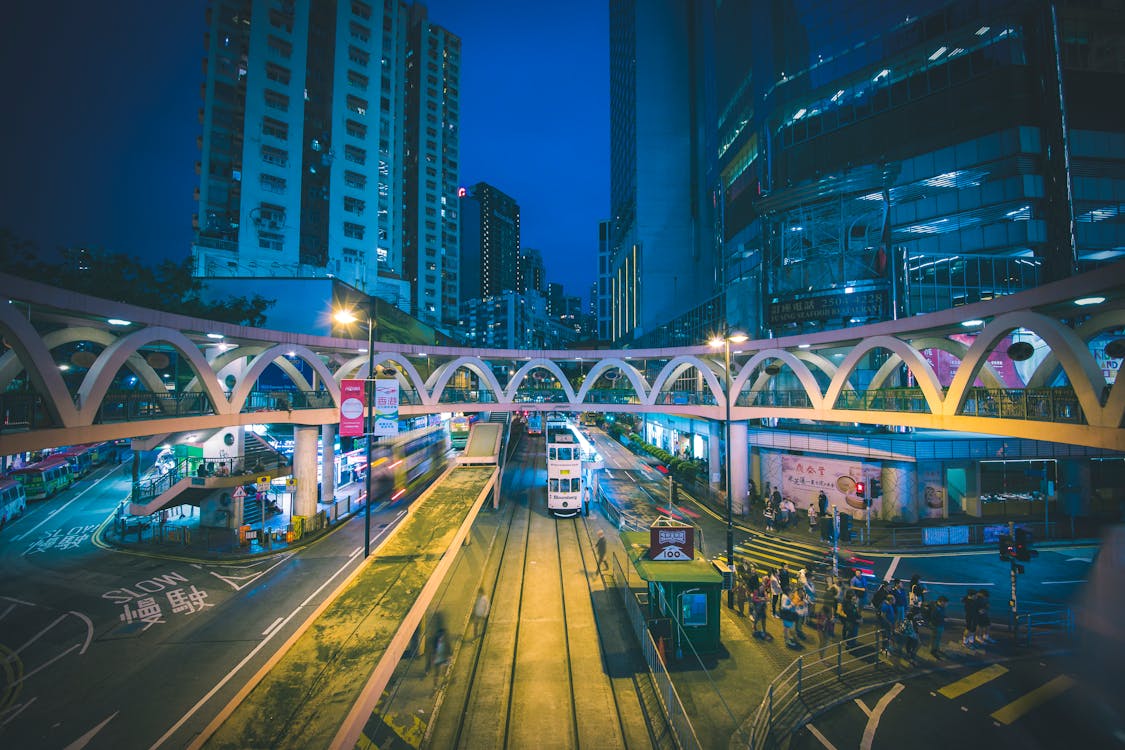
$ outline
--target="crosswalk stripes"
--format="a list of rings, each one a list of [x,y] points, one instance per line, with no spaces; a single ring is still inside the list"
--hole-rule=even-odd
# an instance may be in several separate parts
[[[761,573],[767,570],[779,568],[783,562],[788,564],[789,568],[794,571],[804,568],[811,571],[817,569],[825,563],[825,550],[817,545],[756,532],[747,540],[735,547],[735,561],[746,563]]]
[[[1000,724],[1009,725],[1049,700],[1065,692],[1075,685],[1075,680],[1064,674],[1056,676],[1045,683],[1027,692],[992,712],[989,717]],[[937,693],[948,699],[955,699],[999,678],[1008,673],[1008,668],[999,664],[993,664],[984,667],[940,688]]]

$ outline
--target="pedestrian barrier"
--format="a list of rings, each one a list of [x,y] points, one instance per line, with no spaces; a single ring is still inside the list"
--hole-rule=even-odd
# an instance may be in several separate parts
[[[1020,642],[1026,646],[1031,646],[1033,638],[1040,640],[1047,638],[1059,638],[1069,639],[1075,634],[1075,626],[1073,614],[1071,608],[1063,609],[1022,613],[1017,616],[1017,628],[1016,632]]]
[[[641,644],[644,657],[669,724],[681,750],[699,750],[701,746],[691,721],[685,710],[666,667],[660,646],[654,640],[647,626],[647,619],[641,609],[638,597],[647,597],[647,594],[638,594],[622,583],[628,579],[617,555],[613,555],[614,582],[620,592],[635,634]]]

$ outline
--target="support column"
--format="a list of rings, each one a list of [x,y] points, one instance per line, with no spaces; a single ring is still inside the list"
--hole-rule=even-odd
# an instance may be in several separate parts
[[[872,508],[872,517],[888,521],[896,521],[914,524],[919,520],[917,500],[917,479],[915,463],[884,461],[882,464],[881,477],[882,496],[879,508]]]
[[[333,503],[335,494],[335,451],[336,423],[322,425],[321,432],[321,498],[323,502]]]
[[[708,422],[708,466],[709,482],[713,490],[719,488],[723,482],[724,470],[721,449],[723,426],[722,422]]]
[[[317,508],[317,456],[318,426],[294,425],[294,451],[293,474],[297,484],[292,511],[294,515],[309,516],[315,515]]]
[[[731,462],[731,498],[733,514],[744,516],[749,512],[747,497],[749,475],[748,468],[748,461],[749,453],[747,439],[747,431],[748,423],[744,421],[731,421],[730,427],[731,444],[728,448],[728,455]]]

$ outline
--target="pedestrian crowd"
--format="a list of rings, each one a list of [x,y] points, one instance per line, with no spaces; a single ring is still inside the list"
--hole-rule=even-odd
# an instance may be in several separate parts
[[[779,619],[785,646],[798,650],[809,638],[808,631],[815,631],[818,647],[824,647],[838,640],[849,642],[857,638],[868,606],[884,652],[889,655],[900,655],[913,663],[917,661],[919,648],[925,643],[934,659],[945,659],[944,640],[949,599],[943,595],[931,601],[927,597],[927,589],[916,573],[908,581],[898,578],[881,582],[871,593],[869,602],[867,582],[860,571],[854,570],[850,579],[828,576],[819,588],[803,568],[794,573],[785,562],[779,568],[760,571],[744,563],[738,566],[734,587],[734,601],[739,615],[749,617],[753,624],[753,637],[771,642],[769,619]],[[977,649],[996,642],[990,637],[989,596],[987,590],[969,591],[963,599],[965,622],[962,644],[966,649]]]

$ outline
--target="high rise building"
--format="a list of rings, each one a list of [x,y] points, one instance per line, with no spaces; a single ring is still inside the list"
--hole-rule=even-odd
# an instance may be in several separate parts
[[[507,291],[517,292],[521,289],[520,270],[520,211],[518,203],[512,198],[493,186],[482,182],[473,185],[461,198],[461,214],[466,217],[462,232],[462,243],[466,248],[465,258],[462,264],[466,280],[479,275],[479,286],[474,288],[462,283],[461,292],[464,299],[475,297],[486,298]],[[467,269],[469,263],[476,263],[476,269]]]
[[[611,258],[609,242],[611,223],[607,221],[601,221],[598,225],[598,270],[596,292],[596,307],[594,311],[597,322],[597,337],[603,341],[611,341],[613,336],[613,318],[611,310],[613,283],[613,274],[611,270]]]
[[[425,6],[400,2],[372,3],[361,0],[236,0],[212,2],[207,12],[208,28],[203,93],[200,180],[192,257],[195,277],[335,277],[388,301],[438,327],[456,322],[459,222],[456,198],[458,150],[460,39],[427,19]]]
[[[1125,51],[1125,16],[1099,2],[1048,3],[1018,0],[916,0],[897,4],[892,15],[868,0],[831,1],[808,4],[715,3],[715,83],[726,234],[727,309],[740,324],[773,335],[832,328],[930,312],[1020,291],[1125,254],[1125,224],[1119,217],[1125,181],[1125,122],[1106,108],[1105,92],[1125,87],[1125,74],[1117,62]]]
[[[520,260],[520,266],[521,282],[520,293],[525,294],[529,291],[535,291],[541,294],[545,292],[546,286],[546,275],[542,254],[539,250],[531,248],[523,248]]]
[[[608,239],[611,277],[612,338],[618,341],[633,341],[685,312],[693,299],[714,295],[716,288],[715,216],[713,195],[717,187],[707,176],[707,133],[692,116],[699,112],[708,91],[698,70],[707,48],[695,30],[699,4],[684,0],[610,0],[610,177],[611,225]],[[690,344],[698,342],[687,340],[673,343]]]

